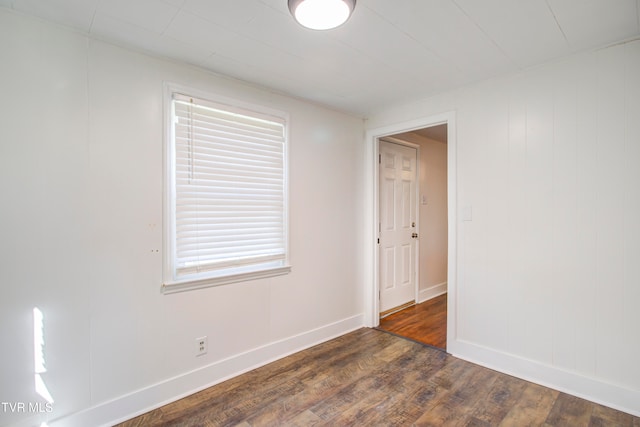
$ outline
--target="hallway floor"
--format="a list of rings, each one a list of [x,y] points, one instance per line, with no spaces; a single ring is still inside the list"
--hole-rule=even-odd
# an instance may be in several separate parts
[[[425,344],[445,350],[446,350],[447,316],[447,294],[445,293],[422,303],[412,306],[390,315],[380,320],[379,329]]]

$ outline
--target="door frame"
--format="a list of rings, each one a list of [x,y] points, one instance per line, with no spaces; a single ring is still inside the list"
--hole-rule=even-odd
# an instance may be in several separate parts
[[[381,142],[391,143],[411,148],[416,150],[415,184],[415,192],[414,196],[416,201],[415,210],[416,226],[414,231],[420,235],[420,227],[419,214],[420,206],[419,202],[420,186],[420,145],[411,143],[391,136],[384,136],[382,137],[376,138],[377,149],[379,154],[379,147]],[[413,244],[415,245],[414,252],[414,271],[412,271],[414,283],[414,296],[413,294],[414,303],[418,304],[419,290],[419,253],[420,246],[419,241],[414,240]],[[379,204],[380,194],[378,193],[376,197],[378,201],[378,210],[379,208]],[[381,236],[378,228],[376,240]],[[378,222],[380,213],[379,210],[376,212]],[[378,164],[378,180],[379,178],[380,164]],[[380,192],[379,183],[378,183],[377,191]],[[379,244],[378,246],[378,260],[379,256]],[[380,272],[378,270],[378,277]]]
[[[448,125],[447,155],[448,254],[447,276],[447,346],[449,350],[456,342],[457,284],[457,248],[456,244],[457,234],[457,164],[456,157],[457,149],[456,116],[455,111],[433,115],[425,116],[412,120],[401,122],[367,130],[365,136],[365,150],[366,154],[365,169],[365,206],[369,206],[365,213],[364,230],[364,285],[363,293],[364,299],[364,324],[368,327],[377,327],[379,323],[379,253],[377,241],[379,217],[379,197],[378,139],[392,135],[443,124]]]

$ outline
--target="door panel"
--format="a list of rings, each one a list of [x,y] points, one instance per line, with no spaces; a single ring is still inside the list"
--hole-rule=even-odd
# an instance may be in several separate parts
[[[381,289],[386,290],[392,289],[395,285],[395,271],[396,259],[395,255],[396,253],[395,248],[391,247],[389,248],[384,248],[382,251],[382,256],[381,265],[383,266],[383,270],[384,274],[380,277],[382,278]]]
[[[379,197],[380,209],[380,311],[383,312],[415,300],[416,274],[416,254],[417,240],[411,236],[416,232],[416,194],[417,172],[417,149],[388,142],[380,141],[379,149],[380,155],[380,193]]]
[[[411,284],[412,277],[414,276],[413,267],[413,258],[415,255],[411,244],[407,244],[402,246],[402,258],[401,262],[402,270],[402,274],[401,285],[406,286]]]

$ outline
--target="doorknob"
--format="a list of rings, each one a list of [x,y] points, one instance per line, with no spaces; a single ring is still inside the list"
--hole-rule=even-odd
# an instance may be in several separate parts
[[[416,239],[417,237],[418,239],[418,234],[417,233],[413,233],[412,236],[412,238]]]

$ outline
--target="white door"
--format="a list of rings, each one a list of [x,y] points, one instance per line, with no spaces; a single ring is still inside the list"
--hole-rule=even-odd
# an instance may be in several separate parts
[[[383,141],[379,141],[379,197],[380,213],[379,235],[380,295],[380,313],[385,312],[414,301],[416,292],[416,249],[417,245],[416,212],[417,150],[416,148]]]

